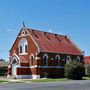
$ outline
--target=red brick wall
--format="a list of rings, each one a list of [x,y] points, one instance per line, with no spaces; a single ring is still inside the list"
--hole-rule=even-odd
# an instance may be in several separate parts
[[[38,52],[38,51],[37,47],[33,41],[30,37],[28,34],[28,36],[18,37],[15,42],[13,46],[10,51],[10,58],[12,56],[14,52],[18,55],[19,55],[18,45],[20,40],[23,38],[26,38],[28,42],[28,51],[26,55],[21,55],[27,60],[28,60],[29,65],[30,63],[30,54],[33,53],[36,58],[36,52]],[[37,61],[35,59],[34,62],[35,66],[37,63]],[[22,63],[21,65],[23,65]],[[19,34],[19,36],[20,36],[20,35]]]
[[[48,57],[48,66],[50,66],[54,65],[56,60],[55,61],[55,56],[58,55],[60,56],[60,66],[64,66],[66,62],[66,59],[68,55],[71,57],[71,60],[76,60],[76,59],[78,55],[73,55],[65,54],[51,53],[47,53]],[[43,57],[45,53],[43,52],[41,52],[38,56],[42,59],[38,61],[38,65],[44,66],[44,62]],[[81,59],[83,62],[83,56],[79,56]],[[50,59],[53,58],[53,60]]]
[[[32,68],[17,68],[17,75],[34,75],[32,74],[36,75],[36,69]]]
[[[9,56],[10,54],[10,59],[11,59],[14,52],[19,56],[19,51],[18,47],[19,41],[23,38],[27,39],[28,43],[28,50],[26,55],[22,55],[27,61],[28,59],[28,63],[20,63],[21,66],[30,66],[30,54],[33,53],[35,58],[36,56],[36,54],[38,51],[37,47],[33,41],[27,33],[28,32],[24,32],[26,33],[26,36],[21,37],[20,32],[17,38],[10,51]],[[21,72],[27,74],[25,73],[29,74],[28,73],[30,74],[30,69],[24,68],[26,69],[19,69],[18,67],[17,72],[17,74],[20,74]],[[35,71],[37,70],[31,69],[31,73],[33,73],[33,74],[37,72]],[[37,65],[37,60],[34,60],[33,64],[36,65]],[[8,73],[10,70],[11,69],[8,69]],[[10,73],[9,73],[10,75],[12,74]],[[20,70],[20,71],[19,72],[19,70]]]
[[[48,66],[54,66],[55,64],[55,60],[56,62],[55,57],[57,55],[61,56],[60,57],[60,64],[61,68],[47,68],[49,67],[43,68],[38,68],[37,71],[37,76],[39,73],[41,77],[44,77],[45,76],[45,72],[48,73],[49,77],[57,78],[58,77],[64,77],[64,68],[61,67],[64,67],[66,63],[66,59],[68,55],[69,54],[65,54],[51,53],[47,53],[48,57]],[[37,56],[42,58],[39,60],[38,61],[38,65],[43,66],[44,66],[43,55],[46,53],[43,52],[41,53]],[[76,60],[76,59],[78,55],[69,55],[71,58],[71,60]],[[82,62],[83,62],[83,56],[78,56],[80,57]],[[53,58],[53,60],[50,59]]]

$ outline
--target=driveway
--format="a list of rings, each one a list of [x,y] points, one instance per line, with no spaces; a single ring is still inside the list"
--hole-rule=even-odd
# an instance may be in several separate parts
[[[0,90],[90,90],[90,80],[81,80],[77,81],[70,81],[56,82],[51,82],[45,83],[47,82],[43,83],[12,83],[0,84]]]

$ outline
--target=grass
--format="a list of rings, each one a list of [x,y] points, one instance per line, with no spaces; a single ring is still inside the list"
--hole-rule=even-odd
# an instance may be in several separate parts
[[[0,83],[9,82],[9,81],[4,80],[0,80]]]
[[[83,77],[83,80],[90,80],[90,77]]]
[[[63,78],[55,79],[47,78],[49,79],[46,78],[41,79],[31,80],[26,80],[24,81],[33,82],[56,82],[65,81],[69,80],[67,78]]]
[[[71,79],[63,78],[59,78],[55,79],[49,78],[43,78],[41,79],[33,79],[35,80],[31,79],[15,79],[17,80],[12,79],[11,81],[7,79],[0,79],[0,83],[4,83],[8,82],[8,83],[12,82],[21,83],[27,83],[40,82],[56,82],[69,81]],[[83,77],[83,80],[90,80],[90,77]]]

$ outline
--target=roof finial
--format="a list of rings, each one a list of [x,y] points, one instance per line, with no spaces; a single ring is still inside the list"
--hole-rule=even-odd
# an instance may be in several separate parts
[[[26,26],[25,27],[25,22],[23,20],[23,25],[24,29]]]

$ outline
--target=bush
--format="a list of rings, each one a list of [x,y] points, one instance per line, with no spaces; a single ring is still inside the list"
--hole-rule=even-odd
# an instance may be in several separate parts
[[[66,64],[65,69],[65,77],[69,79],[79,80],[82,79],[82,78],[85,74],[85,69],[83,64],[79,62],[73,61],[75,62],[71,62],[68,64]]]

